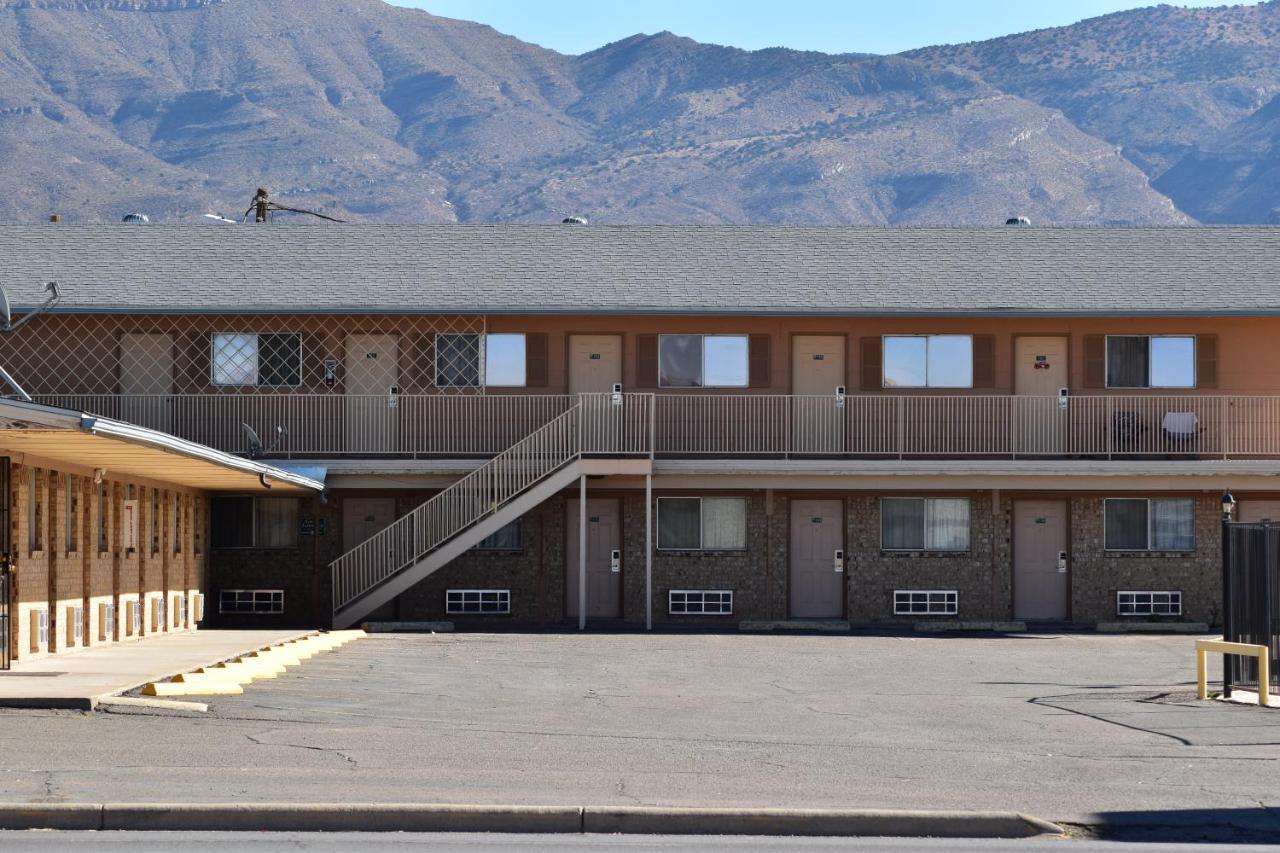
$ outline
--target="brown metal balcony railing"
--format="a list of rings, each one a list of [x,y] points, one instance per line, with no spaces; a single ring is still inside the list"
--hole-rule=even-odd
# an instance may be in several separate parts
[[[1069,398],[983,395],[898,395],[820,396],[692,394],[627,394],[619,406],[607,395],[584,395],[583,442],[588,454],[592,443],[660,457],[1035,458],[1280,458],[1280,396],[1206,395],[1077,395]],[[373,457],[430,458],[482,458],[494,456],[579,404],[579,397],[565,395],[377,396],[301,395],[258,395],[45,396],[40,402],[138,423],[231,452],[246,452],[248,443],[241,425],[248,424],[270,445],[279,426],[287,432],[271,455],[280,458]]]

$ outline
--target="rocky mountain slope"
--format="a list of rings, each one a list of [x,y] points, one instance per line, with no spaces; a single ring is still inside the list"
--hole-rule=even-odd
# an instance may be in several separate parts
[[[367,0],[0,0],[0,221],[36,221],[55,211],[71,221],[113,221],[135,209],[165,220],[191,220],[210,210],[239,217],[259,184],[286,200],[345,218],[386,221],[554,221],[571,212],[605,222],[694,222],[991,223],[1015,212],[1043,222],[1267,221],[1276,127],[1267,106],[1280,92],[1280,5],[1190,11],[1159,7],[979,44],[921,50],[895,57],[838,56],[779,49],[752,52],[701,44],[666,33],[632,37],[578,57],[563,56],[476,25]]]

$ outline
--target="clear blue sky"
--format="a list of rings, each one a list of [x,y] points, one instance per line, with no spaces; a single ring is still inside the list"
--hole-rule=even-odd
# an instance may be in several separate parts
[[[395,4],[420,8],[439,15],[482,22],[510,35],[567,53],[581,53],[638,32],[650,33],[667,30],[702,41],[753,49],[776,46],[832,52],[892,53],[932,44],[974,41],[1033,29],[1063,25],[1097,15],[1154,4],[1121,0],[390,0]],[[1230,4],[1231,0],[1186,0],[1176,5],[1211,6]]]

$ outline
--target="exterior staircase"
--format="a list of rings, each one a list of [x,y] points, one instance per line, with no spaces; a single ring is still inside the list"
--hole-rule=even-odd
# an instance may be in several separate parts
[[[330,565],[334,628],[350,627],[502,528],[585,476],[648,473],[651,469],[653,441],[653,395],[624,395],[591,394],[581,396],[573,406],[378,533],[348,551]]]

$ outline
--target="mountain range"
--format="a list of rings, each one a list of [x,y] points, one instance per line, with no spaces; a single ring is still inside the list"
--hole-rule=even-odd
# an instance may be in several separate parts
[[[416,222],[552,222],[576,213],[598,222],[989,224],[1022,214],[1039,223],[1266,223],[1280,220],[1280,2],[1198,9],[1157,6],[972,44],[923,48],[895,56],[833,55],[784,49],[749,51],[700,43],[668,33],[633,36],[577,57],[557,53],[477,25],[371,0],[0,0],[0,222],[34,222],[58,212],[66,221],[114,221],[138,211],[157,221],[192,221],[211,211],[239,219],[258,185],[282,202],[350,220]]]

